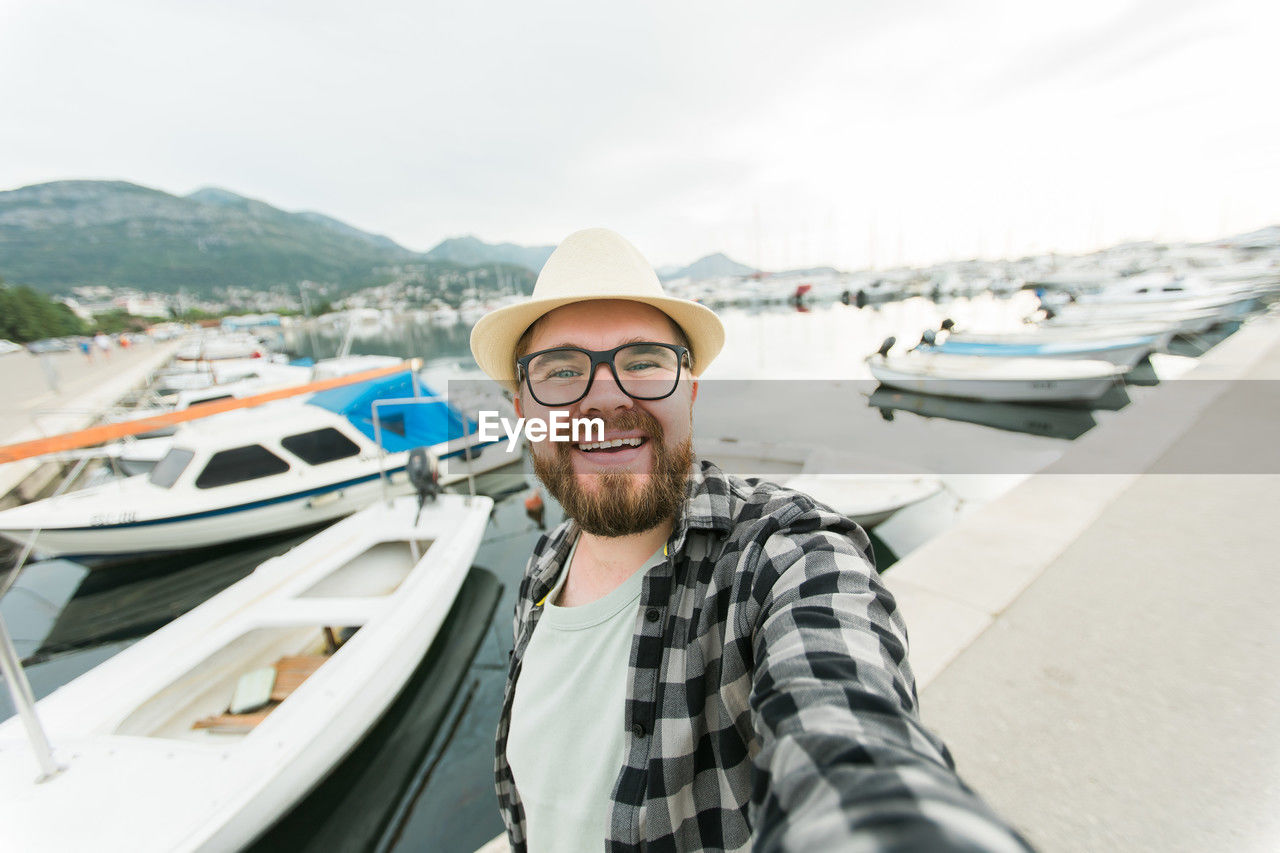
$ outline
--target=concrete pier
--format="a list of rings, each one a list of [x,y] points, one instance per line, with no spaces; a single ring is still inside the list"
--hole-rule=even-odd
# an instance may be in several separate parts
[[[1164,391],[1076,443],[1063,459],[906,557],[886,575],[909,623],[925,721],[949,743],[962,776],[1041,850],[1226,851],[1280,849],[1280,522],[1280,475],[1195,472],[1197,460],[1220,453],[1224,440],[1239,448],[1244,471],[1252,450],[1261,453],[1272,473],[1278,382],[1204,383],[1178,388],[1176,406]],[[1257,319],[1208,354],[1186,380],[1280,379],[1280,317]],[[1104,470],[1107,458],[1127,464],[1116,474],[1064,472]],[[1186,404],[1188,394],[1205,396],[1194,410]]]
[[[36,355],[25,352],[0,355],[0,444],[9,444],[88,427],[130,392],[145,385],[153,374],[171,359],[178,346],[177,342],[144,342],[126,348],[113,348],[108,355],[97,350],[90,359],[77,350]],[[0,506],[19,487],[24,491],[42,486],[34,480],[24,483],[42,466],[38,460],[24,460],[0,465]]]

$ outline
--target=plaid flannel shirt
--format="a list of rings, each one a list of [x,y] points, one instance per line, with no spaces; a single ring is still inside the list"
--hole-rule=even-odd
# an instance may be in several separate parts
[[[635,628],[624,713],[628,752],[610,794],[606,851],[734,849],[838,850],[937,849],[1022,850],[1025,845],[957,778],[946,747],[918,722],[914,681],[907,660],[906,630],[893,599],[876,575],[869,539],[859,526],[799,492],[726,475],[708,461],[693,467],[688,496],[667,543],[668,559],[645,576]],[[570,520],[540,539],[518,591],[514,644],[497,738],[495,772],[499,802],[513,851],[526,850],[522,806],[505,754],[514,688],[526,647],[578,529]]]

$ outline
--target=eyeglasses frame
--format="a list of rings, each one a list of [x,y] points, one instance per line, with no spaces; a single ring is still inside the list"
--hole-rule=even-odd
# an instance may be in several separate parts
[[[682,370],[690,354],[689,348],[676,344],[652,341],[633,341],[605,351],[596,351],[574,346],[559,346],[533,352],[517,359],[517,383],[522,382],[527,385],[533,399],[541,405],[550,408],[571,406],[581,401],[590,393],[599,364],[607,364],[619,389],[630,398],[650,402],[668,398],[678,389]],[[590,357],[590,364],[587,383],[581,396],[567,403],[549,404],[539,399],[533,389],[528,366],[535,357],[556,351],[577,351]],[[618,352],[633,346],[656,346],[671,350],[676,353],[678,358],[676,376],[671,389],[665,394],[654,397],[645,397],[632,394],[625,389],[618,375],[614,360]]]

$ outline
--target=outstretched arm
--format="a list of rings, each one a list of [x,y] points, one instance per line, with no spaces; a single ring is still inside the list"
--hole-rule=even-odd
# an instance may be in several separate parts
[[[893,599],[854,540],[865,544],[865,533],[820,506],[805,513],[766,541],[753,592],[761,607],[752,642],[755,659],[751,707],[761,749],[755,760],[757,774],[751,803],[757,850],[1026,850],[1026,843],[1002,822],[955,774],[951,758],[942,742],[924,728],[918,718],[914,681],[907,659],[906,631]]]

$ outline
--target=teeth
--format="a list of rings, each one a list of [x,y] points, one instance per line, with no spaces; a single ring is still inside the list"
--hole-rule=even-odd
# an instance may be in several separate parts
[[[609,440],[601,442],[583,442],[578,445],[581,450],[586,451],[592,451],[606,449],[622,446],[638,447],[644,439],[637,437],[633,438],[624,438]]]

